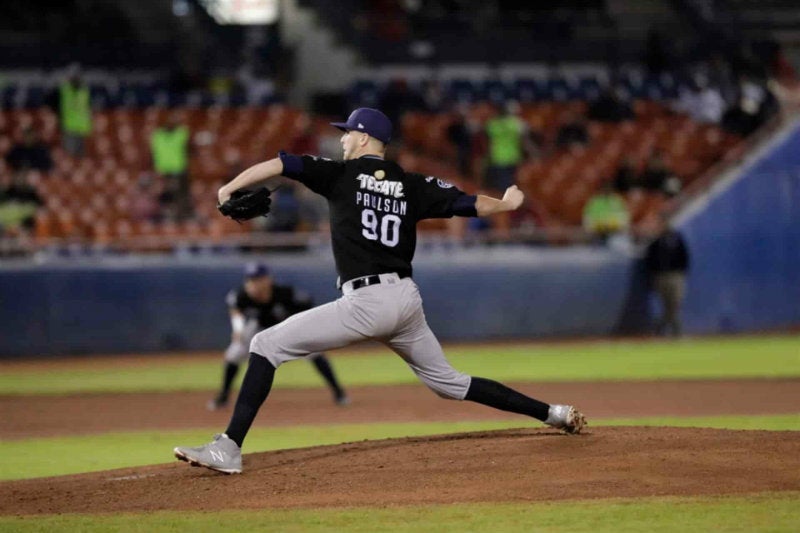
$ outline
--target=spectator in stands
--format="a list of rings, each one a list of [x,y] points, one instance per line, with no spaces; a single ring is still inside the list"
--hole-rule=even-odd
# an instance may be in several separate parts
[[[129,208],[132,220],[139,222],[148,221],[156,221],[160,218],[159,203],[155,193],[154,194],[155,186],[151,175],[145,173],[141,175],[137,181],[137,189],[131,200]]]
[[[14,173],[10,185],[0,190],[0,234],[7,236],[16,236],[23,232],[32,230],[35,224],[35,215],[38,208],[44,204],[36,190],[28,183],[26,170]]]
[[[571,111],[567,116],[564,122],[557,133],[556,142],[556,147],[569,149],[576,147],[580,148],[588,144],[590,139],[585,118],[581,115]]]
[[[176,203],[176,213],[179,219],[189,218],[192,211],[188,173],[189,165],[190,137],[189,128],[181,123],[177,115],[172,113],[164,125],[154,130],[150,142],[154,169],[165,179],[165,190],[166,196],[162,195],[162,202],[170,201],[170,199]]]
[[[678,101],[672,106],[675,110],[689,115],[694,120],[702,123],[715,124],[720,124],[725,107],[725,102],[719,90],[711,85],[706,77],[698,74],[693,78],[688,87],[682,87],[679,92]]]
[[[744,75],[740,77],[737,102],[726,111],[722,121],[722,127],[732,133],[747,137],[778,112],[778,101],[765,82],[749,76]]]
[[[759,126],[758,107],[754,101],[743,96],[737,103],[729,108],[725,113],[722,120],[722,127],[729,132],[744,137],[748,136],[756,130]]]
[[[48,146],[40,140],[39,136],[36,130],[31,127],[27,127],[23,132],[22,137],[22,141],[15,144],[6,155],[6,161],[13,170],[18,171],[30,169],[39,170],[43,172],[47,172],[52,169],[53,163]]]
[[[532,143],[528,126],[520,117],[520,105],[515,101],[509,101],[505,105],[501,114],[487,121],[485,131],[488,143],[488,162],[485,175],[484,186],[491,191],[502,191],[515,183],[515,176],[518,165],[524,160],[526,153],[533,153],[535,149]]]
[[[181,213],[179,209],[179,194],[177,190],[178,182],[174,180],[163,179],[155,188],[157,201],[156,221],[169,221],[173,222],[181,219]]]
[[[654,289],[658,295],[663,307],[663,313],[657,327],[657,333],[664,336],[669,328],[673,336],[680,336],[682,331],[681,320],[681,308],[685,293],[686,275],[689,265],[689,255],[687,247],[680,233],[670,225],[667,216],[661,215],[658,237],[648,246],[645,256],[645,265]]]
[[[603,184],[598,192],[589,199],[583,210],[583,228],[598,242],[605,243],[611,235],[628,230],[630,220],[630,215],[625,201],[620,195],[613,191],[612,184],[609,180]]]
[[[601,93],[599,97],[590,104],[588,114],[588,119],[604,122],[620,122],[633,119],[634,115],[633,109],[624,92],[622,89],[609,87]]]
[[[634,185],[651,191],[660,192],[669,196],[673,196],[679,192],[681,188],[681,182],[667,166],[662,153],[656,149],[648,159],[642,172]]]
[[[471,120],[466,106],[461,105],[457,107],[453,122],[447,127],[447,139],[455,146],[458,168],[460,173],[467,177],[471,177],[472,173],[473,145],[474,136],[478,126]]]
[[[91,134],[92,126],[92,114],[89,88],[84,82],[77,66],[72,66],[70,77],[59,86],[59,100],[60,122],[62,133],[64,150],[76,157],[83,157],[85,150],[85,139]]]
[[[617,192],[624,193],[637,186],[639,180],[633,160],[631,157],[625,157],[619,167],[613,179],[613,189]]]

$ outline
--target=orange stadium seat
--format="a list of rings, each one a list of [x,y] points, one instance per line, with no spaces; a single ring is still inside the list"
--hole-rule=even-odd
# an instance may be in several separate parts
[[[329,133],[328,119],[309,116],[283,104],[264,107],[148,108],[144,110],[121,108],[95,113],[93,133],[87,143],[87,156],[81,159],[72,158],[58,144],[58,116],[50,109],[0,111],[0,156],[6,153],[25,124],[36,126],[51,145],[54,169],[34,184],[48,203],[37,218],[35,237],[72,236],[81,233],[81,221],[91,213],[104,213],[109,221],[101,231],[88,231],[95,239],[134,234],[196,235],[200,232],[218,235],[241,233],[245,228],[218,218],[214,199],[217,188],[239,169],[271,156],[303,131],[309,118],[320,131]],[[744,146],[740,138],[715,126],[696,124],[688,116],[674,113],[659,101],[639,100],[634,103],[637,119],[620,124],[589,122],[590,145],[573,151],[558,150],[520,165],[516,179],[533,201],[540,205],[547,223],[579,223],[582,204],[601,182],[612,178],[622,158],[630,155],[641,166],[654,150],[662,150],[668,163],[686,186],[719,160],[740,157]],[[207,132],[212,140],[196,145],[190,162],[191,193],[197,219],[213,221],[209,229],[196,222],[158,229],[133,222],[125,198],[136,194],[139,172],[152,172],[149,143],[151,132],[174,113],[189,125],[196,141],[200,132]],[[400,124],[406,146],[398,150],[399,160],[407,169],[448,179],[471,191],[477,187],[456,170],[454,148],[447,139],[447,129],[455,116],[450,113],[407,113]],[[523,118],[551,142],[567,115],[572,112],[584,113],[587,106],[584,101],[525,103],[521,109]],[[644,196],[627,194],[635,220],[643,220],[655,209],[660,209],[663,198],[649,193]],[[483,101],[469,107],[470,118],[482,124],[497,112],[493,105]],[[0,158],[0,173],[8,174],[7,164]],[[442,230],[447,224],[432,222],[431,226]]]

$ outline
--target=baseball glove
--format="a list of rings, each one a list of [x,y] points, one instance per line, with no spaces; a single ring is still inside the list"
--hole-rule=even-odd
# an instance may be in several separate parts
[[[231,194],[230,198],[223,203],[218,205],[218,209],[221,214],[234,220],[240,222],[260,216],[265,216],[270,212],[271,198],[270,199],[271,191],[265,187],[261,187],[252,191],[242,190],[236,191]]]

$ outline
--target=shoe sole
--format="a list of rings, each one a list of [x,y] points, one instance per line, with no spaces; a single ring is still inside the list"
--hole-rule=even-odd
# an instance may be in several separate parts
[[[242,470],[240,469],[227,469],[221,468],[201,462],[186,455],[177,448],[174,448],[174,455],[177,459],[182,461],[187,462],[194,467],[204,467],[211,470],[222,473],[230,475],[231,474],[241,474]]]

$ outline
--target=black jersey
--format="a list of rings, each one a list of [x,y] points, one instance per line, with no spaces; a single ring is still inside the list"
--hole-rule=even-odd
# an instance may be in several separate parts
[[[308,156],[297,157],[281,154],[284,165],[284,175],[302,183],[312,190],[328,199],[330,210],[330,222],[333,253],[341,282],[368,275],[395,272],[404,277],[412,275],[412,261],[416,245],[416,225],[418,221],[431,218],[449,218],[456,214],[456,202],[466,194],[446,181],[416,173],[406,172],[396,163],[371,156],[345,161],[336,161]]]
[[[229,308],[237,310],[243,314],[247,320],[257,320],[261,328],[268,328],[299,312],[309,309],[313,306],[311,299],[303,293],[296,293],[292,288],[287,286],[273,285],[272,299],[266,302],[256,301],[250,297],[243,286],[230,291],[225,299]]]

